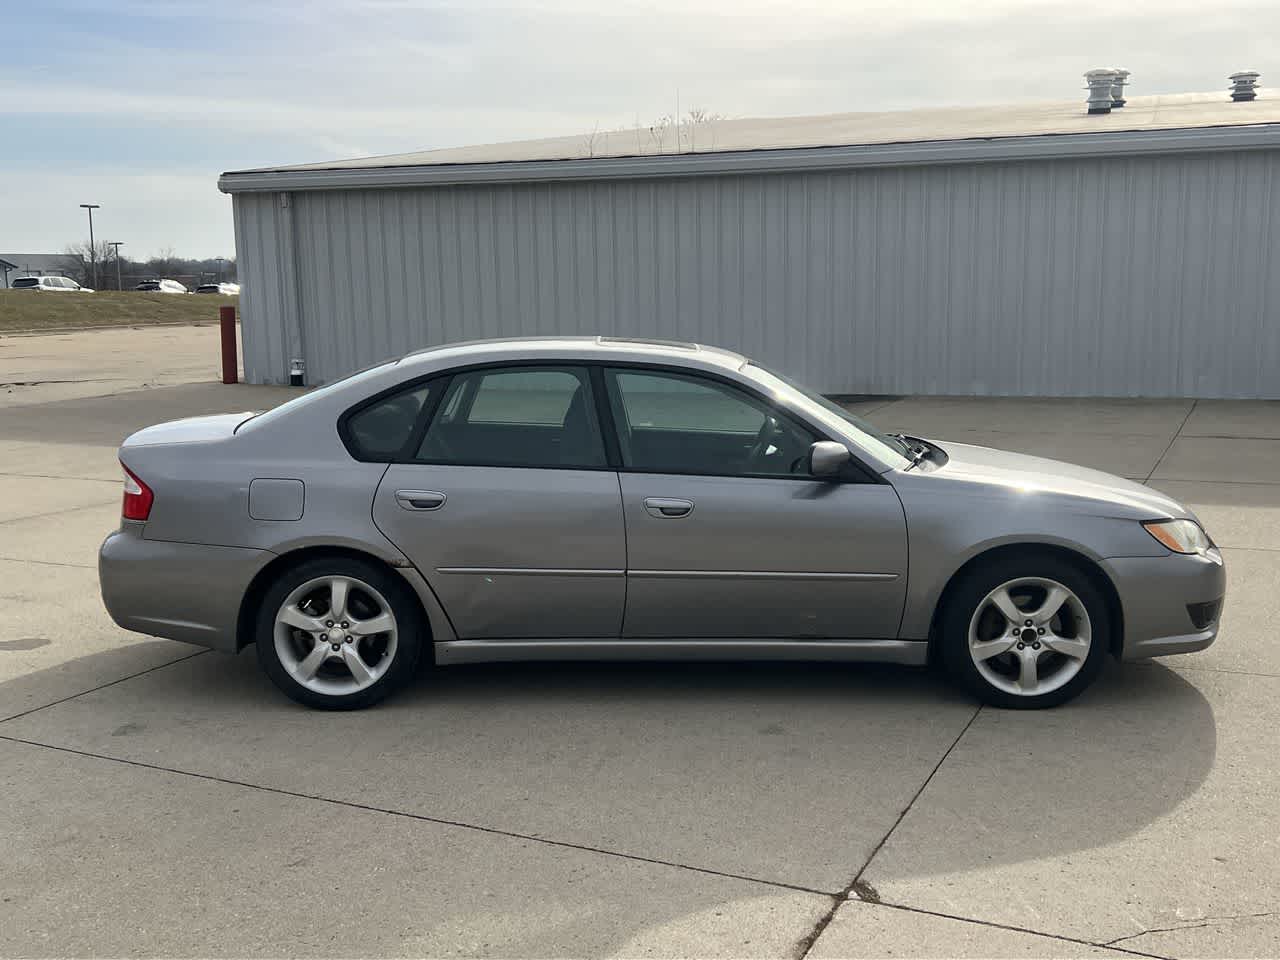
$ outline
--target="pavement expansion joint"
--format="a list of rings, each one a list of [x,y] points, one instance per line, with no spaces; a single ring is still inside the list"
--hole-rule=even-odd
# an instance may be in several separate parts
[[[596,854],[635,862],[686,870],[701,874],[830,897],[830,892],[781,881],[728,872],[705,867],[507,830],[495,827],[465,822],[302,792],[109,755],[0,733],[0,740],[143,769],[253,790],[378,814],[484,833],[492,835]]]
[[[879,895],[875,888],[861,879],[863,874],[911,809],[981,712],[983,706],[979,705],[934,766],[885,834],[876,845],[848,885],[832,897],[831,907],[815,924],[810,933],[800,940],[797,946],[796,960],[804,960],[822,934],[834,919],[841,905],[851,898],[862,900],[872,895],[877,898],[872,902],[879,903]]]
[[[0,718],[0,724],[26,716],[34,713],[107,688],[115,685],[212,652],[204,648],[193,653],[145,669],[61,698]],[[36,744],[32,744],[56,749],[64,749],[45,744]],[[0,739],[17,740],[10,737],[0,737]]]
[[[1145,479],[1144,483],[1149,483],[1154,475],[1157,471],[1182,433],[1195,410],[1198,403],[1198,399],[1193,401],[1181,423],[1166,447],[1154,465],[1148,473]]]
[[[892,909],[991,928],[1026,934],[1062,942],[1098,948],[1105,948],[1137,956],[1152,958],[1152,960],[1173,960],[1165,955],[1146,952],[1124,947],[1113,947],[1108,943],[1067,936],[1024,927],[931,910],[898,903],[880,901],[877,905]]]

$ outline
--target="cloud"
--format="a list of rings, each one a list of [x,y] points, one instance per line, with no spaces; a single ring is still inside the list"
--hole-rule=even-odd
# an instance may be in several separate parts
[[[123,188],[121,177],[202,179],[210,188],[221,170],[568,134],[646,123],[660,115],[695,106],[737,117],[1083,98],[1083,70],[1116,63],[1132,70],[1131,94],[1224,89],[1232,70],[1255,67],[1280,84],[1280,57],[1271,41],[1280,29],[1280,8],[1270,1],[1242,0],[1207,13],[1201,0],[841,0],[280,0],[228,0],[216,5],[184,0],[47,0],[8,19],[6,35],[36,37],[8,50],[0,69],[0,122],[12,138],[43,136],[46,149],[13,151],[1,164],[56,167]],[[13,190],[8,189],[0,220],[40,236],[45,228],[31,213],[16,221]],[[183,216],[209,216],[203,235],[230,228],[225,213],[178,207]],[[85,125],[118,124],[110,156],[94,155],[101,138]],[[56,19],[61,29],[22,31],[23,20],[38,28]],[[49,117],[66,118],[62,133],[52,133]],[[194,225],[174,225],[172,242]],[[214,139],[207,163],[197,156]]]

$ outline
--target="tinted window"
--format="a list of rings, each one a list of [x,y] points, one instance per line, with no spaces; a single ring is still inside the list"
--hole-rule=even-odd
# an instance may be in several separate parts
[[[349,448],[358,459],[378,461],[400,459],[405,453],[420,413],[430,394],[432,386],[424,384],[379,400],[348,417],[345,427]],[[442,388],[437,380],[435,390]]]
[[[350,388],[364,380],[377,378],[400,362],[396,359],[377,363],[330,382],[293,398],[267,411],[257,414],[237,427],[236,433],[255,430],[288,416],[336,390]]]
[[[746,392],[714,380],[675,373],[618,369],[608,371],[610,401],[618,431],[623,463],[629,469],[649,472],[752,476],[806,476],[809,446],[817,439],[812,432],[772,410],[768,404]]]
[[[12,288],[29,288],[39,286],[39,278],[20,278],[13,281]]]
[[[604,467],[606,459],[586,369],[570,367],[520,367],[477,371],[455,375],[418,452],[418,459],[442,463],[531,467]]]

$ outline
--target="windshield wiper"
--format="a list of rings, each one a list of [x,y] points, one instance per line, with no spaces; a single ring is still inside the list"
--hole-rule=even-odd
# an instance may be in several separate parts
[[[912,462],[907,469],[916,466],[926,458],[929,452],[928,446],[921,442],[915,441],[902,434],[888,434],[892,438],[898,440],[904,447],[905,454],[911,458]]]

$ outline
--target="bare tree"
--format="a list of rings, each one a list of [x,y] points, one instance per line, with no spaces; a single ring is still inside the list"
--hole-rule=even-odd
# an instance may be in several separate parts
[[[648,129],[650,139],[654,145],[657,153],[664,153],[664,142],[669,130],[674,124],[674,119],[669,115],[663,115],[651,123]]]
[[[599,123],[597,122],[590,134],[584,135],[584,147],[587,157],[594,157],[598,141],[600,136]]]
[[[235,282],[237,274],[235,258],[219,261],[215,258],[189,258],[177,256],[171,248],[165,249],[157,256],[145,261],[134,260],[121,255],[117,266],[114,248],[105,242],[96,246],[100,285],[105,289],[115,287],[117,274],[121,277],[124,288],[129,290],[140,280],[164,278],[176,279],[191,285],[214,280],[221,276],[223,280]],[[91,286],[91,267],[88,243],[76,243],[67,246],[58,263],[58,271],[85,286]]]
[[[58,269],[66,276],[85,287],[92,286],[92,260],[90,245],[86,242],[79,242],[66,246],[58,262]],[[95,244],[96,260],[101,267],[112,259],[110,247],[106,242]]]
[[[723,119],[722,115],[700,107],[690,109],[685,115],[681,128],[682,149],[686,144],[690,151],[696,152],[698,128],[702,126],[708,126],[712,137],[711,148],[714,149],[714,122]]]

